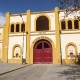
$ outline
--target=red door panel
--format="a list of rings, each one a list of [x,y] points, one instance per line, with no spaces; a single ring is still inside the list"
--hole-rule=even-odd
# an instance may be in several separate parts
[[[43,51],[44,55],[44,62],[47,63],[52,63],[52,49],[48,48],[49,49],[44,49],[44,53]]]
[[[35,49],[34,52],[35,53],[34,60],[35,63],[41,63],[42,62],[42,58],[43,54],[42,53],[42,49]]]

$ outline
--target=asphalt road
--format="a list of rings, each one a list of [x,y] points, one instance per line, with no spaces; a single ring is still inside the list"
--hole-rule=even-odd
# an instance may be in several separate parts
[[[18,70],[5,74],[0,76],[0,80],[80,80],[80,66],[74,65],[60,65],[46,64],[33,64],[35,65],[28,66]]]

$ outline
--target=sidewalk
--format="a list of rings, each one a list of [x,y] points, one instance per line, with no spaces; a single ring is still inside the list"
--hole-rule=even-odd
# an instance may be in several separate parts
[[[17,64],[5,63],[0,62],[0,75],[1,75],[14,71],[25,67],[31,65],[29,64]]]

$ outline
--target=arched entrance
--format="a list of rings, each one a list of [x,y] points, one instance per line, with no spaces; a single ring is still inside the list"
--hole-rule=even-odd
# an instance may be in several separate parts
[[[52,63],[52,46],[49,41],[42,39],[43,40],[39,40],[39,41],[35,43],[33,51],[34,55],[33,53],[33,62],[37,64],[40,63],[44,64],[45,63]]]

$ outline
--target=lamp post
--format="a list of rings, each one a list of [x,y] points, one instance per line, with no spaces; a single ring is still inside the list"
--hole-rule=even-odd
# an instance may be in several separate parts
[[[62,66],[62,54],[61,43],[61,30],[59,30],[60,38],[60,54],[61,64]]]
[[[22,48],[22,65],[24,63],[23,59],[24,47],[24,21],[22,15],[20,13],[21,20],[22,18],[22,23],[21,27],[23,32],[23,37]]]

